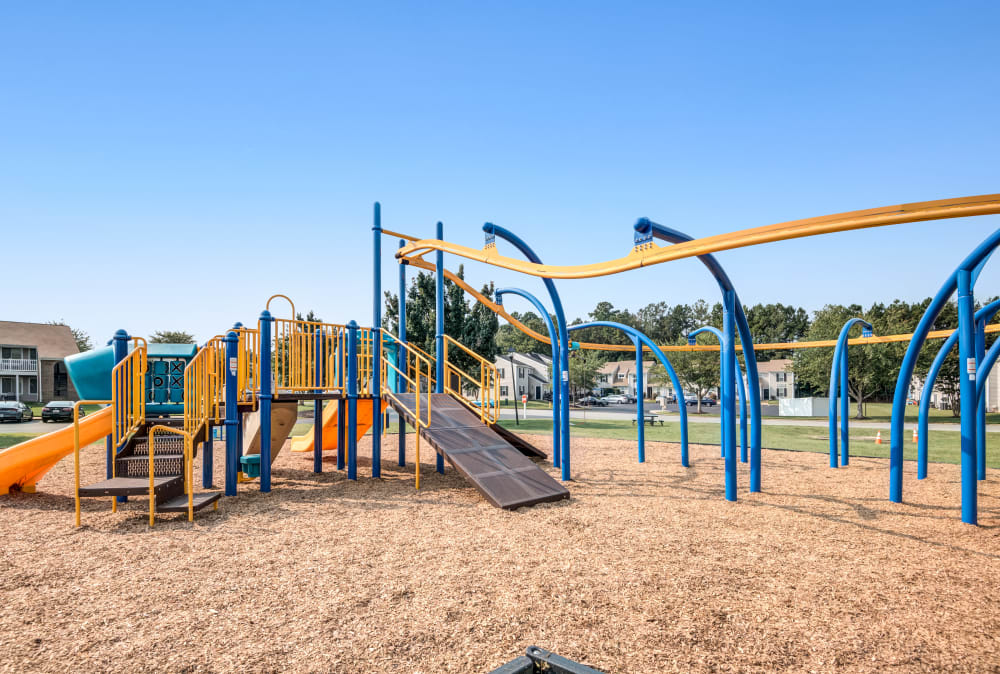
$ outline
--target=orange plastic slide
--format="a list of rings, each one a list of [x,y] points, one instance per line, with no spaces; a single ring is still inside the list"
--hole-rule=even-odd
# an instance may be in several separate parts
[[[333,401],[325,404],[322,421],[323,425],[323,450],[337,450],[337,416],[338,404]],[[371,427],[373,423],[372,412],[372,399],[360,399],[357,403],[357,438],[362,437]],[[314,434],[311,428],[307,433],[301,436],[294,436],[292,439],[291,452],[312,452],[314,445]],[[381,406],[383,411],[387,408],[387,403],[383,401]]]
[[[74,452],[74,432],[73,425],[58,430],[32,439],[0,451],[0,494],[7,494],[13,486],[23,492],[33,493],[38,480],[63,458]],[[112,430],[112,408],[108,407],[85,417],[79,422],[80,446],[84,447],[110,434]]]

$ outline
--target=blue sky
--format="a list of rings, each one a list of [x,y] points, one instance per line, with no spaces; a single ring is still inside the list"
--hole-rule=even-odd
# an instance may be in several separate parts
[[[7,3],[0,12],[0,221],[3,233],[3,319],[37,321],[62,318],[103,342],[119,326],[141,335],[160,329],[187,329],[204,340],[238,320],[253,321],[269,294],[283,292],[329,321],[371,323],[371,209],[380,199],[386,227],[429,237],[437,220],[445,222],[445,238],[479,247],[487,219],[522,234],[547,262],[573,264],[616,258],[630,249],[632,223],[642,215],[700,236],[787,220],[889,204],[1000,191],[1000,96],[996,84],[998,4],[994,3],[301,3]],[[1000,224],[998,217],[910,225],[789,242],[719,254],[746,303],[780,301],[815,309],[832,302],[869,302],[930,296],[962,256]],[[601,298],[634,309],[653,301],[688,302],[718,294],[697,262],[683,261],[613,277],[559,284],[569,316],[582,316]],[[539,281],[472,264],[466,278],[543,291]],[[982,294],[1000,295],[1000,272],[988,271],[979,282]],[[387,249],[383,285],[395,289],[396,268]]]

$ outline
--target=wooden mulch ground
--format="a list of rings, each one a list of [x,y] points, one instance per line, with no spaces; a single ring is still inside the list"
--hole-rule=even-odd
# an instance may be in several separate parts
[[[370,461],[361,461],[361,480],[352,484],[327,461],[328,473],[313,475],[310,455],[283,453],[275,465],[273,493],[262,496],[253,484],[190,524],[183,516],[164,516],[150,531],[143,498],[112,515],[108,501],[85,500],[82,529],[73,529],[72,462],[65,459],[40,483],[40,494],[0,496],[0,671],[150,671],[485,672],[535,644],[610,672],[722,671],[1000,671],[1000,490],[995,470],[980,489],[982,527],[959,523],[957,465],[932,465],[930,478],[920,483],[908,463],[903,506],[889,503],[887,464],[884,460],[854,459],[848,469],[830,470],[821,454],[765,451],[764,494],[749,496],[744,465],[738,504],[722,498],[722,466],[715,447],[692,447],[692,468],[680,468],[676,444],[649,444],[646,464],[636,464],[634,442],[574,439],[572,500],[513,512],[493,509],[450,468],[443,477],[432,472],[433,453],[423,444],[422,490],[413,491],[412,470],[395,468],[396,439],[387,437],[382,481],[370,479]],[[103,474],[103,444],[84,453],[84,483]],[[221,443],[217,443],[217,484],[221,484]],[[548,451],[545,436],[531,437]]]

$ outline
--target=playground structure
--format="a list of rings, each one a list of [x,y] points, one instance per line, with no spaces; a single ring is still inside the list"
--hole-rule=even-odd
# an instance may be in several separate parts
[[[381,228],[381,206],[375,205],[373,233],[374,267],[373,319],[371,327],[297,320],[293,303],[282,294],[269,299],[254,329],[239,324],[197,348],[186,345],[150,345],[119,330],[109,347],[66,360],[70,374],[85,403],[110,404],[110,408],[73,423],[72,442],[62,430],[0,452],[0,488],[30,492],[50,467],[72,451],[77,466],[82,445],[107,437],[107,479],[75,490],[78,525],[80,497],[112,497],[112,508],[129,496],[148,495],[151,525],[157,512],[193,512],[218,503],[221,492],[195,492],[193,463],[201,448],[203,488],[211,488],[213,427],[225,427],[225,495],[236,495],[239,482],[258,479],[261,492],[271,491],[271,464],[289,434],[299,403],[314,402],[313,436],[293,439],[293,450],[314,452],[313,471],[322,472],[322,451],[337,450],[337,467],[357,480],[357,441],[369,430],[372,436],[372,477],[380,477],[384,411],[390,407],[416,431],[415,487],[419,488],[419,457],[421,437],[436,449],[436,469],[443,473],[446,459],[493,504],[507,509],[569,497],[567,490],[527,458],[545,454],[498,425],[496,372],[493,364],[444,333],[443,286],[447,277],[520,329],[552,347],[559,385],[553,392],[553,459],[564,481],[571,478],[568,378],[569,331],[554,280],[605,275],[697,255],[720,285],[724,313],[719,348],[707,345],[657,347],[647,336],[619,324],[595,323],[573,326],[572,331],[602,324],[628,331],[634,346],[581,343],[580,348],[634,351],[641,367],[642,352],[651,351],[671,375],[681,403],[681,464],[688,466],[686,413],[681,387],[665,353],[675,349],[720,350],[725,499],[737,499],[736,418],[737,379],[742,384],[736,352],[743,350],[747,378],[756,382],[754,349],[838,347],[833,369],[846,373],[846,344],[910,340],[897,385],[891,432],[890,500],[902,500],[902,425],[906,391],[919,348],[927,338],[948,336],[929,331],[943,303],[957,290],[960,302],[958,340],[963,363],[962,395],[974,400],[1000,348],[976,358],[972,289],[983,264],[1000,241],[1000,230],[974,251],[947,280],[913,334],[847,339],[845,330],[836,342],[755,345],[733,284],[712,255],[715,251],[830,232],[1000,212],[1000,195],[918,203],[779,224],[696,240],[644,218],[634,225],[632,253],[613,261],[576,267],[544,265],[529,245],[510,231],[487,222],[485,249],[479,251],[443,241],[443,224],[437,223],[436,238],[423,240]],[[531,331],[444,268],[444,252],[544,279],[556,320],[547,337]],[[406,342],[405,266],[434,270],[436,285],[436,333],[434,356]],[[391,335],[381,325],[381,236],[399,237],[399,335]],[[741,393],[741,459],[750,461],[750,492],[761,491],[760,402],[755,385]],[[976,523],[976,446],[983,434],[976,432],[975,412],[962,409],[962,520]],[[496,251],[496,237],[513,244],[529,261],[500,256]],[[289,300],[293,318],[275,318],[269,308],[274,298]],[[466,371],[448,358],[459,351],[475,362],[475,372]],[[399,465],[405,465],[405,424],[400,423]],[[521,290],[501,290],[527,298],[547,317],[541,302]],[[643,427],[638,423],[639,460],[644,462]],[[831,428],[835,428],[835,392],[831,388]],[[981,334],[996,331],[983,316]],[[835,461],[835,437],[831,432],[831,462]],[[848,436],[842,435],[845,466]],[[434,263],[422,258],[434,250]],[[661,248],[654,238],[673,244]]]
[[[865,320],[858,318],[852,318],[847,321],[841,330],[832,360],[829,395],[829,422],[830,468],[838,468],[837,457],[837,398],[839,389],[841,408],[841,432],[840,436],[841,450],[841,466],[849,465],[849,429],[848,416],[849,412],[848,357],[847,342],[850,329],[856,324],[862,325],[862,337],[869,338],[873,336],[873,326]]]

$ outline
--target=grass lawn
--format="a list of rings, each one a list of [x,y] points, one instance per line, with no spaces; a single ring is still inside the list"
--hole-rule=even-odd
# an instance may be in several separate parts
[[[765,424],[762,429],[762,446],[766,448],[829,453],[827,429],[818,427],[770,426]],[[629,422],[610,420],[572,420],[571,425],[571,436],[618,439],[635,439],[636,427]],[[960,451],[960,433],[948,431],[930,431],[929,438],[930,462],[959,463]],[[874,444],[875,433],[874,429],[855,429],[851,435],[850,451],[853,456],[887,458],[889,453],[888,438],[883,434],[883,445]],[[689,442],[703,444],[720,444],[719,427],[711,424],[689,424]],[[678,422],[667,422],[664,426],[646,427],[645,438],[650,441],[678,442],[680,438]],[[503,426],[520,433],[551,434],[551,420],[522,420],[518,426],[511,420],[500,421]],[[1000,433],[987,433],[987,466],[1000,469]],[[912,442],[908,431],[904,448],[904,458],[915,461],[917,445]]]
[[[38,436],[35,434],[0,434],[0,449],[4,449],[31,439]]]

